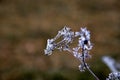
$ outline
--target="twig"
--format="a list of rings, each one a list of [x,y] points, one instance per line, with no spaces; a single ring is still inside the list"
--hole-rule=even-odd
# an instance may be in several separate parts
[[[85,68],[93,75],[96,80],[100,80],[99,79],[89,67],[85,61],[84,54],[84,50],[86,49],[82,48],[82,63],[83,63]],[[83,46],[84,48],[84,45]]]

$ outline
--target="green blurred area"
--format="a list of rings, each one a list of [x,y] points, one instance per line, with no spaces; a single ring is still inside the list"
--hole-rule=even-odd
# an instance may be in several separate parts
[[[101,57],[105,55],[109,55],[116,59],[116,60],[120,61],[120,44],[120,1],[118,0],[105,0],[103,1],[93,0],[41,0],[0,0],[0,80],[94,80],[94,79],[87,71],[82,73],[78,70],[79,61],[67,52],[63,52],[55,51],[53,52],[54,54],[50,56],[45,56],[44,54],[44,50],[46,46],[46,40],[55,36],[59,30],[63,28],[65,25],[71,27],[73,31],[77,31],[82,27],[86,26],[91,32],[92,42],[94,43],[94,47],[92,51],[91,52],[92,58],[87,62],[90,64],[91,68],[95,73],[101,80],[105,80],[105,77],[108,76],[109,72],[110,72],[106,65],[101,61]]]

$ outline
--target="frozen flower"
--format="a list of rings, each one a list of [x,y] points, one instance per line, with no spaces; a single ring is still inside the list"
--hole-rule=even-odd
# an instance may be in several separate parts
[[[45,54],[46,54],[50,55],[54,49],[57,49],[61,51],[68,51],[73,54],[73,56],[81,61],[81,65],[79,67],[80,71],[85,70],[88,65],[85,65],[88,63],[85,63],[85,61],[86,59],[91,57],[91,54],[90,56],[89,52],[92,48],[92,45],[90,41],[90,31],[89,31],[85,28],[81,28],[80,31],[76,32],[71,31],[71,28],[65,26],[64,28],[57,32],[59,33],[52,39],[48,39],[47,42],[47,46],[45,50]],[[70,48],[70,44],[72,43],[74,39],[78,39],[78,45],[76,47],[72,48]],[[55,41],[60,38],[61,38],[63,39],[57,42]]]
[[[79,41],[77,42],[79,42],[78,46],[80,46],[80,47],[85,49],[90,50],[92,49],[92,45],[90,41],[90,31],[89,31],[85,28],[81,28],[81,31],[76,33],[77,36],[79,33]]]
[[[75,32],[75,37],[78,37],[78,46],[75,48],[73,48],[73,53],[77,59],[79,54],[80,56],[81,53],[81,56],[79,58],[79,59],[81,62],[82,63],[86,60],[84,59],[91,58],[91,54],[90,56],[89,52],[92,48],[93,47],[90,41],[90,31],[89,31],[85,28],[81,28],[79,32]],[[79,52],[78,53],[78,51],[79,51]]]
[[[85,71],[86,69],[94,76],[96,80],[99,80],[96,75],[92,72],[86,62],[86,59],[90,58],[91,56],[89,53],[89,52],[92,48],[93,47],[90,41],[90,31],[89,31],[85,28],[81,28],[80,31],[76,32],[71,31],[71,28],[65,26],[62,30],[58,31],[58,33],[54,38],[50,39],[47,40],[47,46],[45,50],[44,49],[45,54],[51,55],[53,50],[57,49],[61,51],[67,51],[71,53],[74,57],[78,59],[81,63],[79,66],[79,70],[81,71]],[[72,48],[71,46],[70,48],[70,44],[75,40],[73,39],[78,39],[78,43],[77,46]],[[62,38],[63,39],[57,42],[56,41],[57,39],[61,38],[60,39]]]

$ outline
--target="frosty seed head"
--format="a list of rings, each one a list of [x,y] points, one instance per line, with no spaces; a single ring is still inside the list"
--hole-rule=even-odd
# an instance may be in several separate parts
[[[80,28],[80,31],[73,32],[70,27],[65,26],[64,28],[59,31],[58,32],[58,33],[54,38],[50,39],[47,40],[47,45],[45,51],[44,49],[45,54],[50,55],[52,54],[53,50],[57,49],[61,51],[68,51],[73,54],[73,56],[81,61],[81,63],[85,63],[84,62],[86,59],[91,57],[91,54],[90,56],[89,52],[92,48],[92,45],[90,39],[90,31],[89,31],[85,28]],[[71,48],[70,45],[71,44],[73,43],[74,39],[77,39],[78,41],[78,43],[76,47]],[[85,69],[85,65],[83,64],[79,66],[80,71],[84,71]],[[62,38],[63,39],[57,42],[55,42],[56,40],[60,38],[61,36]]]

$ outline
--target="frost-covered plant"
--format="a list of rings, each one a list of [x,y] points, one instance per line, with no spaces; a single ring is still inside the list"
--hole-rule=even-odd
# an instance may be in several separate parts
[[[92,58],[91,57],[91,55],[89,53],[93,46],[90,40],[90,31],[89,31],[85,28],[81,28],[80,31],[76,32],[73,32],[71,29],[71,28],[65,26],[62,30],[58,31],[58,33],[54,38],[50,39],[47,40],[47,45],[45,50],[44,51],[46,55],[51,55],[53,51],[53,50],[57,49],[61,51],[70,51],[68,52],[72,53],[73,56],[78,59],[81,63],[79,66],[79,70],[81,71],[85,71],[86,69],[94,76],[96,80],[100,80],[98,78],[92,71],[89,67],[90,66],[86,63],[86,59]],[[78,45],[75,47],[71,48],[70,44],[74,42],[73,41],[76,39],[78,39]],[[55,41],[58,39],[61,38],[63,39],[57,42]]]
[[[120,80],[120,72],[112,72],[114,73],[110,73],[108,78],[105,80]]]

